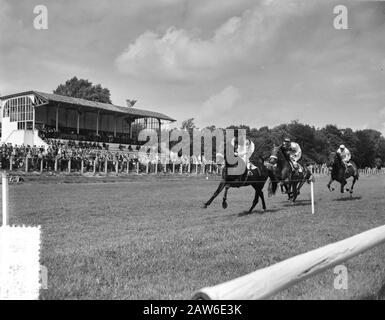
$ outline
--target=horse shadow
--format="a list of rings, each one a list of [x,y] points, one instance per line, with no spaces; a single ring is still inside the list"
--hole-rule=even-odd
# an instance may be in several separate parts
[[[263,215],[267,213],[274,213],[280,211],[280,209],[266,209],[265,211],[261,210],[254,210],[251,212],[247,211],[243,211],[237,214],[238,217],[248,216],[254,214],[256,214]]]
[[[333,201],[349,201],[360,200],[363,198],[360,196],[351,196],[353,197],[348,197],[333,199]]]
[[[289,207],[302,206],[307,206],[311,204],[311,200],[297,200],[293,203],[294,202],[290,202],[288,203],[286,199],[286,203],[282,205],[285,207]]]

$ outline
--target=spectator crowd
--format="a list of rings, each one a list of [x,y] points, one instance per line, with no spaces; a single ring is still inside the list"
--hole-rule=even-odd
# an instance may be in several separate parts
[[[2,170],[8,170],[11,168],[15,171],[19,170],[26,171],[68,171],[70,166],[71,171],[77,171],[90,172],[94,171],[103,172],[115,172],[117,163],[120,172],[137,170],[138,164],[142,172],[147,170],[148,165],[163,164],[166,166],[165,170],[171,170],[172,163],[184,165],[192,164],[207,165],[214,164],[214,161],[206,161],[204,157],[189,156],[185,155],[181,157],[171,152],[166,160],[166,155],[153,152],[144,153],[139,151],[139,146],[136,147],[119,145],[118,150],[114,151],[109,150],[109,145],[104,143],[88,142],[77,142],[69,140],[59,140],[47,138],[45,140],[48,146],[44,147],[6,144],[1,145],[0,150],[0,160]],[[161,166],[158,170],[162,170]]]

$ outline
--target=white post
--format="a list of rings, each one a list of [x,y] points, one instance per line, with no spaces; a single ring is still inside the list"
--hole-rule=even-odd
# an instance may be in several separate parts
[[[115,163],[116,175],[118,175],[119,171],[119,163],[117,160]]]
[[[312,181],[310,182],[311,188],[311,206],[312,214],[316,213],[315,212],[314,199],[314,182]]]
[[[81,174],[85,173],[84,172],[84,161],[82,158],[81,163]]]
[[[8,208],[9,210],[8,203],[9,198],[8,185],[8,178],[5,172],[2,172],[2,212],[3,210],[2,217],[2,226],[4,227],[9,225],[9,213]]]
[[[71,159],[69,159],[68,162],[68,173],[72,172],[71,171]]]

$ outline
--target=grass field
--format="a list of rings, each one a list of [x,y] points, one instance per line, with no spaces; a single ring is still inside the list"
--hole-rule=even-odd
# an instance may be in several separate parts
[[[310,187],[305,185],[296,206],[290,205],[282,194],[266,199],[268,211],[263,214],[259,203],[252,215],[241,214],[252,204],[253,188],[230,189],[228,199],[229,207],[224,211],[221,206],[221,196],[206,210],[201,208],[201,204],[214,192],[219,178],[191,177],[135,177],[115,178],[53,177],[49,178],[27,177],[25,183],[20,185],[10,185],[10,198],[11,224],[42,225],[42,244],[41,263],[48,268],[48,289],[41,291],[41,299],[189,299],[195,291],[203,287],[220,283],[299,254],[385,224],[385,176],[379,175],[359,178],[352,201],[347,194],[341,196],[336,190],[332,193],[326,190],[327,176],[316,179],[316,215],[310,215]],[[377,298],[384,294],[385,274],[385,246],[379,246],[347,262],[349,290],[336,290],[333,286],[335,275],[332,269],[299,284],[276,295],[273,299],[338,299]]]

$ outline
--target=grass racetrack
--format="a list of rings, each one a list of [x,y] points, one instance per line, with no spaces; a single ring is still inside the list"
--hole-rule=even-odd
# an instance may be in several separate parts
[[[229,190],[228,201],[229,207],[224,211],[221,205],[222,193],[207,210],[200,207],[211,195],[218,185],[218,177],[162,177],[87,178],[79,177],[56,178],[30,177],[22,185],[10,185],[9,197],[11,218],[10,224],[42,225],[42,241],[41,264],[48,268],[48,289],[41,290],[40,299],[189,299],[197,289],[223,282],[319,247],[385,224],[385,175],[371,176],[362,176],[356,185],[353,200],[347,193],[340,195],[339,188],[331,193],[326,189],[327,177],[318,177],[315,184],[316,202],[316,215],[310,215],[310,186],[304,185],[296,205],[288,204],[285,195],[278,194],[270,198],[265,194],[268,211],[262,214],[260,202],[252,214],[246,215],[241,213],[250,207],[254,191],[251,187]],[[273,299],[350,299],[383,298],[385,289],[385,246],[381,245],[346,262],[348,270],[348,290],[335,290],[333,284],[336,276],[331,269],[280,293]]]

